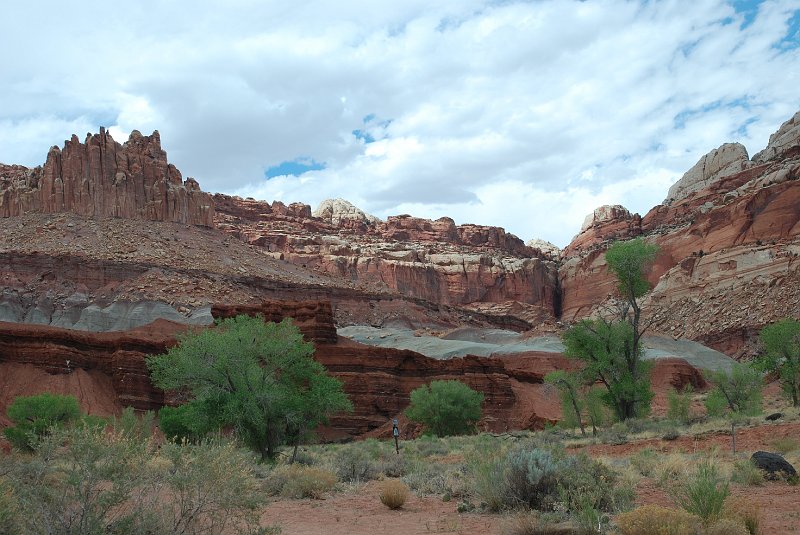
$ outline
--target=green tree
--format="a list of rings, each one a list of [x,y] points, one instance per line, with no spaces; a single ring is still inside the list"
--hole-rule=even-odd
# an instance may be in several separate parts
[[[650,385],[650,364],[642,359],[641,339],[646,327],[642,323],[642,311],[639,299],[651,288],[644,273],[652,263],[659,248],[640,239],[614,243],[608,249],[605,256],[609,269],[616,276],[621,300],[617,318],[611,320],[603,319],[583,320],[563,334],[566,356],[583,361],[586,366],[583,372],[589,380],[601,382],[606,389],[604,400],[612,408],[618,419],[624,420],[648,413],[653,394]]]
[[[460,381],[450,380],[446,381],[433,381],[428,385],[423,385],[410,393],[411,402],[405,413],[410,420],[424,424],[434,434],[441,437],[468,433],[473,431],[477,422],[481,416],[481,405],[484,398],[483,394],[475,391]]]
[[[800,406],[800,321],[793,319],[787,318],[762,329],[760,337],[765,352],[753,361],[754,367],[760,371],[777,374],[783,390],[792,401],[794,407]]]
[[[561,424],[570,428],[579,427],[582,435],[587,435],[582,420],[582,414],[584,406],[583,400],[581,396],[581,387],[577,373],[561,370],[557,370],[547,374],[544,378],[545,383],[553,385],[557,388],[560,394],[562,406],[562,419]]]
[[[147,362],[154,384],[163,389],[187,393],[190,403],[204,410],[208,418],[219,426],[230,425],[242,442],[260,454],[263,460],[275,458],[278,447],[289,439],[297,443],[306,431],[326,422],[329,416],[338,412],[352,410],[352,405],[343,391],[341,382],[327,374],[323,366],[312,358],[313,345],[303,341],[301,334],[289,319],[277,323],[265,323],[262,317],[240,316],[219,321],[214,328],[186,333],[167,354],[149,358]]]
[[[13,445],[23,450],[32,451],[34,442],[49,433],[52,428],[64,426],[79,419],[82,414],[77,400],[74,396],[43,393],[37,395],[16,397],[6,411],[8,416],[15,425],[4,430],[4,434]]]
[[[720,416],[727,412],[734,416],[751,416],[761,413],[762,391],[763,382],[761,373],[744,364],[736,363],[730,373],[723,371],[710,372],[706,375],[714,387],[707,397],[705,403],[709,416]]]

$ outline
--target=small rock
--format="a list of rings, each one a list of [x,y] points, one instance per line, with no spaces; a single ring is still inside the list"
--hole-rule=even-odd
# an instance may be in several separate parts
[[[764,418],[768,421],[775,421],[783,417],[783,413],[777,412],[779,413],[774,413],[767,416]]]

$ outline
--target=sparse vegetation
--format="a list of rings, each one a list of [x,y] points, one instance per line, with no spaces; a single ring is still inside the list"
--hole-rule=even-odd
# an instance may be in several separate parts
[[[721,477],[715,463],[706,460],[699,463],[695,474],[686,481],[677,486],[675,494],[676,502],[689,513],[697,516],[708,526],[720,517],[725,501],[729,494],[728,483]]]
[[[400,509],[406,502],[410,492],[408,486],[400,480],[396,479],[391,479],[383,482],[380,490],[379,497],[382,503],[391,509]]]
[[[615,522],[622,535],[693,535],[697,533],[700,522],[697,517],[685,511],[654,505],[646,505],[616,516]]]
[[[687,385],[680,393],[675,389],[671,389],[667,395],[667,405],[668,403],[667,416],[669,419],[682,424],[687,424],[690,420],[691,415],[690,410],[693,390],[691,385]]]

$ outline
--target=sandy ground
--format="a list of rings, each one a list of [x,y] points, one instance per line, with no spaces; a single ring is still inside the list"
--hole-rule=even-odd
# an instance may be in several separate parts
[[[281,524],[283,535],[344,535],[456,533],[488,535],[501,533],[503,525],[510,521],[508,515],[468,513],[457,513],[457,501],[443,502],[439,496],[421,497],[412,496],[402,510],[392,511],[382,505],[378,497],[380,483],[373,481],[352,491],[331,495],[323,500],[278,500],[271,503],[262,516],[262,525]],[[731,495],[758,504],[762,512],[760,535],[800,535],[800,485],[793,485],[783,482],[766,482],[763,486],[757,487],[731,484]],[[714,433],[699,437],[682,437],[674,441],[655,439],[620,445],[600,445],[577,449],[572,451],[585,451],[593,456],[623,457],[631,455],[644,448],[651,448],[664,453],[674,452],[713,451],[718,458],[730,458],[730,435]],[[800,438],[800,422],[771,423],[758,427],[738,430],[737,437],[740,451],[752,452],[761,449],[768,449],[774,439],[785,437]],[[675,508],[670,496],[652,480],[646,478],[641,480],[636,490],[637,505],[654,504]]]
[[[382,504],[378,497],[380,483],[373,481],[352,492],[335,494],[323,500],[280,500],[269,505],[262,517],[262,525],[281,524],[283,535],[366,535],[377,534],[408,535],[438,533],[483,534],[488,535],[499,534],[504,517],[499,515],[475,514],[471,513],[461,514],[456,511],[457,501],[444,502],[440,497],[410,497],[402,509],[392,511]]]

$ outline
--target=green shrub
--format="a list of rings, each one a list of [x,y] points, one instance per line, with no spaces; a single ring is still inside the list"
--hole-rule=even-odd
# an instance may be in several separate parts
[[[736,363],[729,374],[724,371],[708,372],[708,377],[715,387],[708,395],[705,402],[707,411],[710,416],[721,416],[726,410],[735,415],[744,416],[751,416],[759,414],[762,409],[762,390],[763,382],[761,374],[747,365]]]
[[[673,421],[685,424],[689,422],[690,418],[691,397],[693,390],[691,385],[687,385],[682,392],[672,389],[668,392],[667,399],[668,404],[667,417]]]
[[[694,535],[698,533],[700,521],[696,516],[681,510],[671,509],[656,505],[645,505],[626,513],[619,514],[615,519],[615,523],[621,535]]]
[[[686,511],[699,517],[706,523],[710,523],[720,517],[725,501],[729,493],[728,483],[722,479],[715,465],[709,461],[701,461],[698,466],[696,473],[683,484],[678,486],[676,494],[676,501]]]
[[[7,428],[4,432],[5,436],[15,447],[25,451],[33,451],[34,445],[37,440],[49,433],[52,428],[61,427],[80,419],[81,413],[78,401],[74,396],[65,396],[47,393],[32,396],[18,396],[7,409],[7,415],[16,426]]]
[[[475,425],[481,417],[481,407],[484,397],[482,393],[476,392],[460,381],[433,381],[429,384],[418,388],[411,392],[411,404],[406,410],[406,415],[413,421],[421,423],[431,432],[438,437],[472,433],[475,429]]]
[[[748,486],[760,486],[764,484],[764,479],[763,472],[754,465],[748,458],[747,460],[734,461],[732,476],[731,474],[731,481]]]
[[[18,504],[12,488],[4,479],[0,478],[0,535],[16,535],[22,532],[18,528],[17,517],[18,519]]]
[[[558,484],[557,476],[558,464],[550,451],[541,449],[518,449],[507,456],[508,469],[506,473],[506,483],[511,500],[517,504],[524,505],[536,510],[550,510],[557,496]]]
[[[505,456],[489,455],[481,459],[474,461],[470,467],[472,476],[473,492],[483,501],[490,512],[499,512],[509,506],[509,499],[507,487],[507,464]]]
[[[659,463],[659,456],[653,449],[646,448],[639,451],[629,458],[630,463],[643,477],[654,477],[656,468]]]

